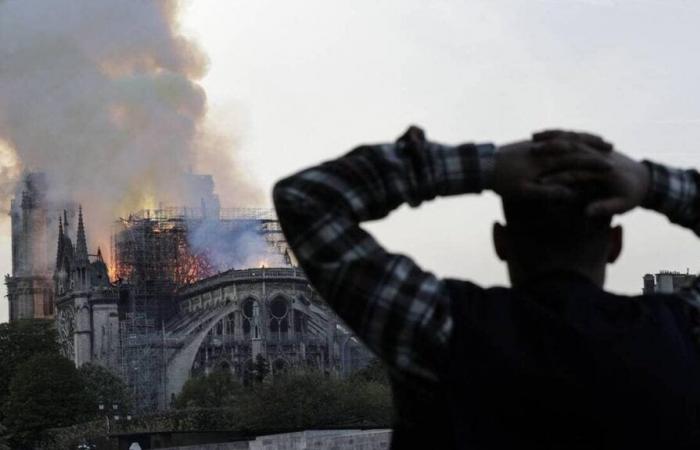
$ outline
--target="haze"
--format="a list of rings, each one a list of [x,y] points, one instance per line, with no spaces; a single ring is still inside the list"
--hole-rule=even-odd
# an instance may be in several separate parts
[[[503,143],[528,137],[531,131],[554,127],[588,130],[599,133],[633,156],[684,166],[700,166],[696,150],[700,141],[700,66],[695,59],[700,52],[700,4],[688,1],[432,1],[309,1],[299,2],[198,0],[184,5],[180,21],[186,33],[197,40],[209,58],[209,72],[201,82],[209,102],[208,120],[212,126],[234,138],[234,148],[221,148],[222,152],[236,152],[236,160],[246,168],[235,175],[256,183],[268,194],[276,178],[345,152],[360,143],[394,140],[410,123],[423,126],[432,139],[449,143],[470,141]],[[404,207],[387,220],[368,226],[389,248],[414,256],[425,268],[444,276],[466,278],[485,285],[508,284],[504,266],[493,256],[490,235],[491,224],[502,217],[497,197],[490,194],[439,200],[414,211]],[[608,286],[617,292],[640,293],[644,274],[661,270],[700,271],[699,243],[692,233],[668,224],[665,218],[641,210],[619,219],[626,229],[626,249],[621,260],[611,268]],[[5,220],[0,238],[0,270],[10,273],[9,222]],[[249,204],[235,192],[218,192],[232,203]],[[8,320],[3,285],[0,321]]]

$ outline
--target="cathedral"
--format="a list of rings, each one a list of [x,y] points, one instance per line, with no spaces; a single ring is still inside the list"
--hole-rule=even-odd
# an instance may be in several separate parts
[[[200,207],[175,207],[138,211],[115,223],[110,250],[111,259],[106,261],[99,246],[90,253],[83,209],[71,204],[52,204],[46,200],[46,179],[40,174],[30,174],[25,178],[20,201],[12,206],[13,275],[6,278],[12,320],[27,318],[54,319],[61,351],[78,366],[88,363],[103,365],[122,378],[128,386],[138,411],[166,409],[188,378],[219,370],[228,371],[243,383],[249,382],[256,365],[265,364],[271,378],[290,370],[317,370],[343,377],[364,366],[372,356],[317,295],[296,263],[272,210],[223,210],[212,192],[199,193]],[[214,187],[206,175],[197,185]]]

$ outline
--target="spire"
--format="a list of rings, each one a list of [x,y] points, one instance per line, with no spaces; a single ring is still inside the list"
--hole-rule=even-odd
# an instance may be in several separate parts
[[[66,229],[67,230],[69,226],[67,214],[67,210],[65,208],[63,211],[63,222]]]
[[[82,206],[79,206],[79,212],[78,225],[76,245],[76,254],[75,252],[76,263],[82,263],[87,264],[89,260],[88,261],[88,256],[86,240],[85,231],[83,220],[82,210]]]
[[[97,260],[101,262],[103,262],[103,259],[100,246],[98,246],[97,251]]]
[[[57,249],[56,266],[56,270],[60,270],[62,264],[63,256],[63,249],[64,245],[63,244],[64,237],[63,222],[61,217],[59,213],[59,225],[58,238]]]

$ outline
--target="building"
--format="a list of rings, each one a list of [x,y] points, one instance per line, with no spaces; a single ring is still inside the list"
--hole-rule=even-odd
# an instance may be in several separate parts
[[[74,217],[75,208],[70,204],[58,203],[50,200],[47,195],[48,187],[46,175],[40,172],[31,172],[25,174],[19,184],[15,198],[11,202],[10,214],[11,219],[12,255],[12,274],[5,277],[10,321],[33,318],[40,319],[49,319],[54,317],[53,288],[52,276],[55,257],[54,246],[59,218],[62,214],[66,229]]]
[[[56,309],[56,326],[62,351],[67,357],[71,358],[78,367],[86,363],[96,361],[114,370],[118,368],[119,342],[118,290],[110,282],[107,268],[99,248],[94,256],[88,254],[86,234],[83,219],[82,210],[79,211],[76,241],[75,247],[63,227],[63,222],[59,220],[56,257],[56,264],[53,277]]]
[[[266,364],[270,378],[289,370],[306,370],[310,368],[343,377],[364,366],[370,358],[370,354],[319,298],[294,260],[275,217],[270,210],[218,210],[215,218],[208,209],[163,208],[155,211],[141,211],[117,222],[112,239],[112,268],[108,267],[99,248],[93,255],[89,253],[82,209],[79,209],[75,245],[59,220],[53,287],[56,307],[56,322],[61,348],[78,366],[87,363],[101,364],[119,374],[129,386],[137,408],[143,411],[166,408],[188,378],[218,370],[228,370],[244,383],[249,382],[257,363]]]
[[[296,267],[259,268],[228,271],[190,285],[179,291],[179,301],[180,317],[187,318],[200,314],[226,310],[206,334],[194,358],[192,373],[206,373],[219,369],[231,369],[243,381],[249,373],[256,359],[260,354],[269,362],[272,375],[292,368],[307,367],[328,371],[334,370],[345,376],[366,364],[366,354],[357,340],[338,320],[310,286],[303,272]],[[178,323],[171,323],[171,327],[178,327]]]
[[[674,293],[691,284],[697,277],[697,275],[693,274],[692,275],[689,270],[684,274],[679,272],[667,271],[662,271],[656,274],[646,274],[643,279],[644,280],[643,293],[645,294],[662,293]]]

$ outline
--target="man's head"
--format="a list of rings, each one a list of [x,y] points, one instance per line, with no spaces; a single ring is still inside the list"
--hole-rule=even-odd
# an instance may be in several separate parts
[[[516,286],[546,273],[561,270],[579,273],[602,287],[604,282],[606,265],[615,261],[622,250],[622,230],[619,226],[611,227],[611,216],[589,217],[585,212],[586,202],[544,199],[503,199],[503,206],[506,225],[496,223],[493,230],[495,247],[499,258],[507,262],[512,284]]]

